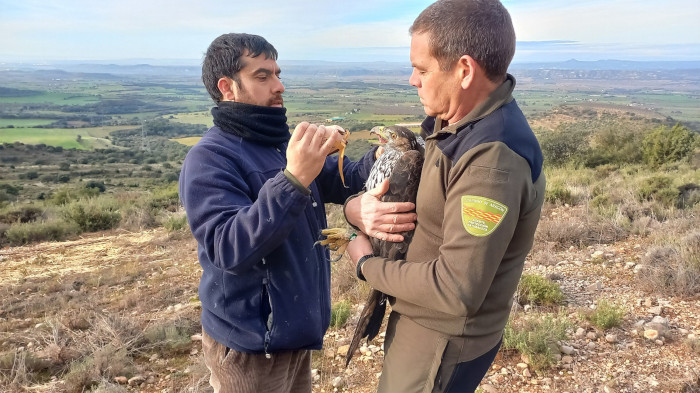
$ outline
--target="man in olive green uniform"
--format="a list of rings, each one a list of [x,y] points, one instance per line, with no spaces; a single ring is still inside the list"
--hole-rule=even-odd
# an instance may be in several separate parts
[[[506,72],[515,50],[515,34],[509,14],[498,0],[440,0],[421,13],[412,26],[411,59],[413,70],[409,83],[416,87],[427,117],[422,125],[422,134],[426,140],[425,159],[416,205],[417,219],[414,237],[405,260],[390,260],[371,256],[372,250],[365,236],[357,237],[348,247],[351,261],[359,264],[357,272],[373,287],[391,296],[392,311],[387,328],[383,373],[379,383],[379,392],[471,392],[476,389],[499,349],[515,291],[539,221],[545,188],[540,146],[512,95],[516,80]],[[345,203],[347,217],[367,217],[377,204],[378,192],[368,192]],[[393,240],[391,218],[385,219],[386,224],[370,227],[363,219],[350,222],[372,236]]]

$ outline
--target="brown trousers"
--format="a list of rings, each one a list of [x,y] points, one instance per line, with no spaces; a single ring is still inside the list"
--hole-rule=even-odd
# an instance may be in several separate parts
[[[311,369],[311,352],[307,350],[274,353],[269,360],[264,354],[253,354],[235,351],[217,342],[203,331],[202,336],[202,343],[205,363],[211,372],[210,383],[216,393],[259,393],[263,392],[278,393],[308,393],[312,392]]]

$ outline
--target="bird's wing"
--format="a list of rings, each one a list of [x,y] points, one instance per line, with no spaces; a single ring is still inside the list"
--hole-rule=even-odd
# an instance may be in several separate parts
[[[389,177],[396,161],[400,158],[402,153],[392,148],[385,148],[385,150],[376,161],[372,167],[365,185],[365,190],[372,190],[382,183],[385,179]]]

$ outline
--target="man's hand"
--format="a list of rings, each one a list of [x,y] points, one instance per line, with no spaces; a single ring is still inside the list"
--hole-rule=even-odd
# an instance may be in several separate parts
[[[345,206],[345,214],[348,222],[358,228],[367,235],[391,242],[403,242],[403,236],[397,233],[414,229],[417,215],[411,211],[415,209],[415,204],[408,202],[384,202],[380,201],[381,196],[389,190],[389,180],[387,179],[375,189],[367,191],[358,198],[354,198],[348,201]]]
[[[320,172],[323,167],[327,155],[333,150],[336,143],[343,138],[334,128],[327,128],[322,125],[320,126],[306,122],[301,122],[295,129],[290,139],[286,154],[287,160],[287,169],[303,186],[308,187]]]

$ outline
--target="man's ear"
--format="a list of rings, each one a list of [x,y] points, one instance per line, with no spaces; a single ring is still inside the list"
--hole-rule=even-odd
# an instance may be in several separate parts
[[[233,79],[226,77],[222,77],[217,81],[217,86],[222,95],[222,101],[235,101],[236,95],[236,91],[237,87],[236,83]]]
[[[458,61],[456,66],[462,89],[467,89],[472,84],[474,79],[476,75],[478,65],[472,57],[467,55],[463,55]]]

